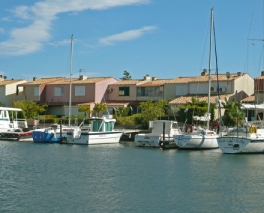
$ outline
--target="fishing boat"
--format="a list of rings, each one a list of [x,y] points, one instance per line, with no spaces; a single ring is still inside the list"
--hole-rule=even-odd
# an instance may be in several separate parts
[[[0,107],[0,140],[17,140],[15,141],[26,139],[31,139],[32,137],[32,131],[28,130],[27,120],[23,119],[18,119],[17,117],[17,113],[23,111],[19,108]],[[13,114],[12,115],[11,119],[9,114]]]
[[[209,113],[210,107],[210,103],[211,81],[211,62],[212,48],[212,44],[214,25],[214,16],[213,9],[211,9],[210,35],[209,61],[208,88],[208,101],[207,112],[205,116],[200,117],[196,116],[195,119],[204,121],[208,122],[206,128],[196,127],[192,125],[188,125],[186,124],[187,120],[186,121],[183,128],[183,132],[178,134],[173,135],[174,140],[179,149],[211,149],[218,148],[218,144],[217,141],[218,135],[215,131],[211,130],[209,130],[210,112]]]
[[[248,117],[246,117],[246,121],[242,127],[238,127],[230,128],[226,129],[226,131],[222,131],[218,139],[218,144],[223,153],[228,153],[232,154],[239,153],[264,153],[264,123],[262,120],[258,120],[248,121]],[[263,112],[264,108],[264,104],[242,104],[240,109],[250,110],[255,111],[256,115],[259,112]]]
[[[151,125],[152,130],[151,133],[139,134],[135,135],[135,137],[134,141],[136,146],[142,147],[171,148],[177,148],[177,147],[173,139],[173,135],[175,134],[179,134],[180,132],[177,121],[165,120],[154,120],[152,126]]]
[[[33,141],[39,143],[60,143],[62,138],[67,136],[67,132],[72,131],[73,131],[76,129],[78,129],[78,126],[71,126],[71,122],[70,124],[71,118],[71,94],[72,84],[71,80],[72,72],[72,65],[73,49],[73,45],[74,39],[72,34],[71,39],[71,48],[70,67],[70,84],[69,103],[69,122],[68,126],[64,126],[57,124],[55,124],[46,128],[36,129],[33,130],[32,135]]]
[[[63,138],[62,142],[68,144],[76,144],[89,145],[102,144],[119,143],[120,139],[123,134],[123,131],[115,130],[114,127],[116,121],[117,120],[112,117],[112,115],[104,115],[101,117],[93,117],[86,119],[86,123],[88,121],[89,125],[84,125],[83,126],[84,122],[81,124],[79,128],[71,129],[73,130],[68,132],[66,137],[63,137]]]

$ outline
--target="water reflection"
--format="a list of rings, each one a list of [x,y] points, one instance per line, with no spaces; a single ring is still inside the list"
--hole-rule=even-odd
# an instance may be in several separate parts
[[[25,142],[2,142],[0,144],[1,167],[0,174],[0,212],[7,212],[120,212],[228,212],[260,212],[263,207],[262,200],[264,193],[261,189],[262,185],[264,155],[232,155],[224,154],[218,149],[212,150],[194,151],[171,149],[173,150],[163,150],[155,148],[143,148],[135,147],[133,142],[123,142],[116,144],[85,146],[79,145],[37,144]]]

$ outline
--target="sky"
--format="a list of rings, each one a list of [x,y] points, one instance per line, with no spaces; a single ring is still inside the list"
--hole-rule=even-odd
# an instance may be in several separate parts
[[[90,77],[113,77],[118,80],[122,77],[125,70],[129,72],[133,79],[142,79],[146,74],[161,79],[167,79],[179,77],[200,75],[203,69],[209,67],[209,40],[210,12],[213,7],[215,28],[218,68],[220,74],[242,72],[246,72],[253,78],[258,77],[264,68],[261,56],[263,45],[263,2],[259,0],[220,0],[107,0],[6,0],[0,2],[0,75],[5,75],[9,79],[25,79],[32,82],[33,77],[41,78],[50,77],[70,77],[70,44],[72,34],[74,39],[72,66],[72,76],[77,77],[84,74]],[[215,73],[215,54],[212,58],[212,73]]]

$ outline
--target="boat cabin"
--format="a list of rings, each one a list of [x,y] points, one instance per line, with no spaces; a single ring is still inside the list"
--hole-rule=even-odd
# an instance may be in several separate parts
[[[18,108],[0,107],[0,129],[5,129],[22,128],[27,128],[27,121],[24,119],[18,119],[17,117],[17,113],[22,110]],[[11,113],[11,117],[10,119],[10,115]]]
[[[90,126],[90,131],[97,132],[108,132],[113,131],[116,120],[117,119],[112,118],[112,115],[103,115],[101,118],[97,117],[92,117],[87,120],[91,123]]]

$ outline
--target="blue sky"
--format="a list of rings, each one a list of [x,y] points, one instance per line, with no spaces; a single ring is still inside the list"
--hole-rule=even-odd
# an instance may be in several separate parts
[[[111,76],[117,79],[122,78],[124,70],[128,71],[134,79],[140,79],[146,74],[160,78],[170,78],[200,75],[203,68],[208,68],[210,8],[214,8],[219,73],[248,72],[253,78],[258,76],[264,68],[260,61],[261,41],[248,39],[263,39],[262,8],[262,1],[244,0],[240,1],[234,0],[102,0],[45,0],[41,1],[31,0],[0,1],[0,74],[7,76],[7,79],[25,79],[31,81],[33,77],[53,77],[62,76],[69,77],[70,38],[73,33],[74,40],[73,76],[77,77],[80,71],[90,77],[105,77]]]

